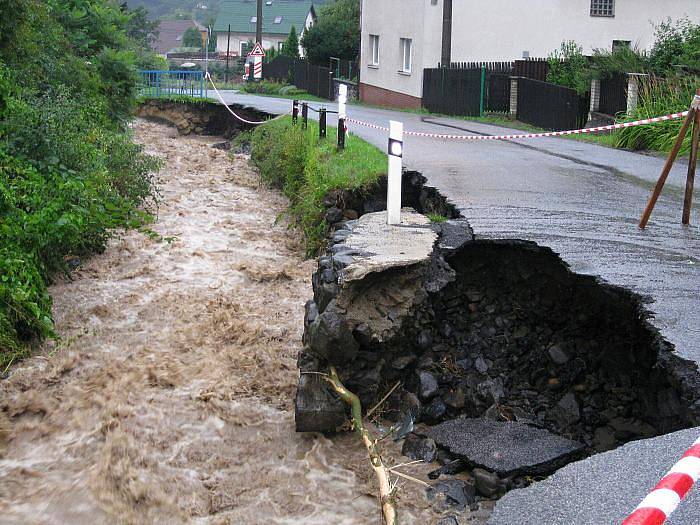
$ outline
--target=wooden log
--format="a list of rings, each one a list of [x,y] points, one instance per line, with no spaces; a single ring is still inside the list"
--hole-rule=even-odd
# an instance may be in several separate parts
[[[645,228],[672,167],[676,159],[691,122],[693,122],[696,112],[695,108],[691,107],[687,116],[683,123],[676,140],[660,176],[655,186],[651,196],[640,220],[639,226],[640,230]]]
[[[693,131],[691,141],[691,148],[686,182],[682,220],[682,225],[689,225],[690,221],[690,214],[692,206],[692,201],[694,186],[694,181],[698,156],[698,150],[700,139],[700,111],[696,109],[695,114]],[[700,102],[700,88],[697,89],[696,98],[694,102],[694,106]]]

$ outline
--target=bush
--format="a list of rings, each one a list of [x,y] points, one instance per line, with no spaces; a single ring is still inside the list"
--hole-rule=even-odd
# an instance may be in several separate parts
[[[0,38],[0,370],[28,352],[28,345],[33,339],[52,335],[51,301],[47,288],[56,272],[68,272],[67,261],[101,251],[115,229],[135,227],[149,220],[143,205],[155,198],[151,173],[160,166],[157,160],[144,154],[141,148],[133,143],[126,124],[135,105],[135,44],[127,36],[126,29],[132,15],[110,0],[84,0],[79,3],[56,0],[13,0],[11,42]]]
[[[694,24],[687,17],[674,22],[670,18],[655,27],[655,42],[650,55],[650,62],[654,71],[659,74],[678,72],[678,68],[684,68],[696,73],[700,73],[700,24]]]
[[[549,71],[547,77],[548,82],[574,89],[581,95],[587,93],[590,89],[590,66],[588,60],[582,53],[582,47],[578,45],[575,41],[566,41],[561,44],[559,49],[551,53],[548,58]]]
[[[356,137],[347,137],[345,150],[338,151],[332,138],[336,128],[328,127],[328,139],[322,141],[318,137],[318,124],[309,120],[308,130],[302,130],[300,125],[293,125],[290,117],[271,121],[255,129],[250,137],[251,147],[251,162],[260,169],[261,177],[265,183],[281,189],[290,200],[289,213],[305,236],[309,255],[315,254],[321,246],[327,230],[324,214],[323,198],[332,190],[370,188],[386,171],[387,163],[386,156],[377,148]]]
[[[642,82],[639,92],[639,102],[635,111],[624,120],[638,120],[687,110],[700,82],[700,77],[682,77],[678,76],[665,79],[652,77],[648,80]],[[670,151],[682,125],[682,120],[674,120],[622,129],[617,133],[617,147],[622,147],[634,150],[652,150],[666,152]],[[688,133],[681,148],[680,153],[688,153],[690,149],[690,133]]]

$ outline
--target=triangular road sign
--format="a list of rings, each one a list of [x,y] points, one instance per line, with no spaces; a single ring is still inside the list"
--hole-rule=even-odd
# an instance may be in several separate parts
[[[248,56],[250,56],[257,57],[255,56],[263,57],[265,56],[265,52],[260,43],[256,43],[252,51],[250,52]]]

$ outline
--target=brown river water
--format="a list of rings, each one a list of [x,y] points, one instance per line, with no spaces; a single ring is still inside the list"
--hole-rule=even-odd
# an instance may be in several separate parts
[[[104,253],[83,262],[72,278],[51,286],[59,341],[44,343],[35,356],[15,366],[7,379],[0,382],[0,524],[102,524],[123,523],[166,524],[380,524],[375,482],[361,442],[352,433],[329,437],[294,432],[293,403],[297,373],[295,364],[303,326],[303,303],[311,296],[310,278],[315,261],[304,259],[298,236],[281,218],[287,202],[279,193],[260,187],[257,175],[243,156],[232,157],[211,145],[222,140],[215,137],[179,137],[173,128],[139,120],[134,127],[137,140],[166,161],[160,176],[161,201],[154,229],[164,240],[133,231],[112,240]],[[433,524],[438,517],[429,507],[421,487],[411,481],[398,482],[401,523]],[[388,443],[387,461],[402,462],[396,444]],[[406,470],[423,480],[429,466]]]

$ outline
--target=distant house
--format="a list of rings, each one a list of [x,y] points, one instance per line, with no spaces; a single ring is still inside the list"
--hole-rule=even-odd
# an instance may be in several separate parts
[[[423,69],[437,67],[439,62],[504,61],[533,57],[546,57],[565,40],[573,40],[584,47],[584,54],[591,54],[594,49],[610,49],[619,45],[633,45],[648,50],[654,42],[654,24],[672,18],[688,17],[695,22],[700,22],[700,0],[532,0],[526,1],[496,0],[362,0],[360,97],[365,102],[404,107],[421,107]]]
[[[158,39],[153,46],[155,52],[165,57],[169,51],[183,47],[183,37],[186,31],[192,27],[196,28],[206,40],[207,28],[193,20],[176,20],[174,21],[161,21],[159,25],[159,32]]]
[[[219,53],[226,53],[228,47],[232,56],[245,56],[249,51],[249,42],[255,41],[257,16],[257,0],[222,0],[217,18],[213,28],[217,44],[216,48]],[[306,29],[312,25],[316,18],[316,6],[326,3],[327,0],[320,1],[306,0],[265,0],[263,7],[263,40],[262,44],[265,49],[275,48],[281,49],[282,44],[287,38],[293,25],[300,39]],[[227,38],[230,24],[230,44]],[[300,55],[304,54],[300,46]]]

